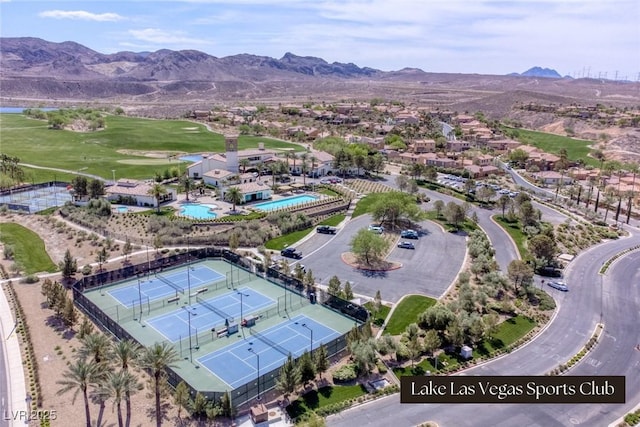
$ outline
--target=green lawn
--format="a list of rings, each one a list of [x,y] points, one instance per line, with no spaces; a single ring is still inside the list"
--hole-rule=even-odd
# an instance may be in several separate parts
[[[513,344],[532,330],[536,325],[535,321],[529,318],[518,315],[501,323],[498,327],[498,330],[492,338],[483,340],[473,351],[474,358],[478,358],[481,356],[489,356],[497,350],[503,349]],[[397,376],[422,375],[427,371],[436,372],[435,362],[433,358],[425,358],[413,367],[409,366],[402,368],[395,368],[394,372]],[[439,353],[437,367],[439,371],[445,366],[450,369],[455,367],[464,361],[458,354],[451,354]]]
[[[474,357],[490,354],[496,350],[502,349],[511,345],[524,336],[536,326],[536,322],[530,318],[519,315],[500,323],[498,330],[491,339],[486,339],[473,351]]]
[[[366,196],[358,201],[353,213],[352,218],[365,214],[370,213],[374,204],[386,193],[373,193]]]
[[[84,172],[101,176],[109,180],[112,176],[112,170],[116,170],[116,178],[123,177],[140,179],[153,177],[156,171],[162,172],[168,168],[179,167],[183,171],[188,163],[177,160],[165,159],[156,159],[128,153],[124,150],[135,150],[143,152],[156,151],[170,154],[212,152],[224,152],[224,139],[222,135],[210,132],[201,124],[180,120],[155,120],[117,116],[106,116],[106,129],[100,131],[83,133],[64,130],[50,130],[46,122],[28,118],[20,114],[0,114],[0,128],[2,128],[2,153],[20,158],[21,162],[76,171],[85,167]],[[302,146],[268,138],[250,136],[240,136],[238,141],[239,149],[256,148],[259,142],[264,142],[265,148],[303,150]],[[35,182],[53,180],[53,172],[29,170],[33,175]]]
[[[383,304],[382,304],[377,314],[372,318],[372,322],[377,325],[382,325],[386,319],[388,315],[392,308]],[[369,301],[363,305],[370,311],[373,312],[373,302]]]
[[[28,274],[32,274],[42,272],[54,272],[58,270],[56,265],[52,261],[45,249],[44,242],[37,234],[26,228],[16,223],[0,223],[0,240],[5,245],[12,246],[15,254],[14,257],[16,263],[21,266],[22,271]]]
[[[492,218],[506,231],[515,242],[520,255],[520,259],[526,259],[530,256],[526,247],[526,236],[521,230],[519,221],[512,223],[506,220],[500,215],[494,215]]]
[[[595,145],[594,141],[583,140],[542,132],[517,128],[504,127],[512,132],[517,132],[517,140],[523,143],[534,146],[545,152],[552,153],[557,155],[563,147],[567,152],[568,159],[574,161],[582,159],[587,165],[598,166],[600,162],[596,159],[588,156],[591,150],[590,146]]]
[[[356,398],[367,394],[365,387],[361,385],[355,385],[351,386],[327,386],[308,392],[301,397],[293,401],[286,409],[290,417],[294,419],[310,411],[344,401]]]
[[[403,299],[396,307],[391,317],[385,330],[386,333],[393,335],[398,335],[404,332],[407,326],[412,323],[417,323],[419,315],[436,303],[435,299],[424,296],[416,295],[412,295]]]
[[[448,223],[444,217],[444,215],[438,216],[435,210],[425,211],[425,219],[428,219],[438,223],[444,227],[447,231],[452,232],[457,231],[455,227],[452,224]],[[472,221],[468,217],[459,227],[459,231],[467,232],[468,233],[477,229],[478,229],[478,225]]]
[[[265,243],[265,248],[272,250],[281,250],[296,243],[305,237],[310,233],[314,231],[316,227],[312,227],[297,231],[272,239]],[[326,225],[335,226],[339,224],[344,220],[345,216],[344,214],[338,214],[330,217],[319,223],[319,225]]]

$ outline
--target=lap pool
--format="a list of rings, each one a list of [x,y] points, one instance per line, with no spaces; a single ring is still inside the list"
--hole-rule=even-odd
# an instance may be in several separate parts
[[[307,195],[299,195],[297,196],[289,197],[267,202],[260,203],[253,206],[254,208],[265,211],[270,211],[315,201],[319,199],[318,197]]]

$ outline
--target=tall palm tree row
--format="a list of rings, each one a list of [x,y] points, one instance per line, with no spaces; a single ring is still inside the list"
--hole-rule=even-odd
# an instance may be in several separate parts
[[[137,377],[136,373],[140,367],[151,376],[150,387],[155,397],[155,410],[156,426],[161,427],[163,415],[161,403],[163,390],[166,390],[166,369],[173,366],[179,359],[175,349],[166,343],[157,344],[144,348],[132,341],[126,340],[111,342],[107,336],[97,333],[87,334],[81,341],[82,346],[78,349],[74,363],[70,364],[62,379],[57,382],[61,387],[57,393],[61,395],[73,392],[72,403],[74,403],[78,395],[82,394],[85,410],[85,423],[87,427],[94,425],[102,427],[104,410],[107,402],[111,401],[116,411],[118,427],[130,427],[132,418],[131,397],[143,388]],[[98,414],[94,424],[91,417],[90,402],[98,405]],[[123,402],[125,407],[124,417],[122,411]]]

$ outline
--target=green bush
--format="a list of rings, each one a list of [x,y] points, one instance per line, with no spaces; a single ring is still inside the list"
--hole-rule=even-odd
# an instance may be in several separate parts
[[[336,382],[347,382],[353,380],[358,377],[357,376],[356,364],[347,364],[336,370],[333,374],[333,380]]]
[[[36,283],[39,281],[39,277],[35,275],[30,275],[24,278],[23,278],[21,282],[25,284],[31,284]]]

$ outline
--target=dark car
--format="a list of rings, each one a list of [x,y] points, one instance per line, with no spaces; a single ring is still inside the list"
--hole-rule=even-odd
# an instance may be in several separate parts
[[[397,244],[399,248],[410,249],[415,249],[415,247],[413,243],[405,241],[403,241]]]
[[[302,253],[299,251],[293,248],[286,248],[281,251],[281,256],[298,259],[302,258]]]
[[[402,238],[415,239],[419,239],[419,236],[417,231],[413,230],[403,230],[400,235]]]
[[[337,230],[337,228],[331,226],[325,225],[321,225],[317,227],[316,230],[318,233],[327,234],[336,234]]]

